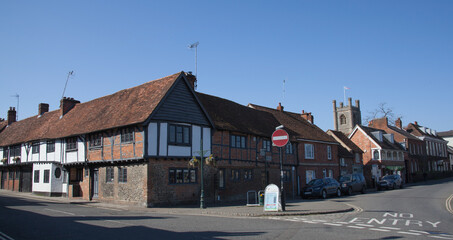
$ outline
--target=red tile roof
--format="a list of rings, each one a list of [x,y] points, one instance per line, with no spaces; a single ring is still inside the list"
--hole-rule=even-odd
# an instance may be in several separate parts
[[[77,135],[109,129],[141,123],[146,121],[178,78],[185,73],[181,72],[159,79],[103,97],[87,102],[78,104],[60,119],[60,109],[51,112],[45,113],[41,116],[35,116],[13,123],[6,127],[4,131],[0,133],[0,146],[5,146],[42,139],[53,139]]]
[[[356,153],[363,153],[363,151],[353,142],[343,133],[339,131],[330,130],[329,129],[327,133],[329,134],[329,132],[335,137],[333,138],[337,138],[339,142],[345,145],[350,149]]]
[[[287,130],[291,137],[293,136],[298,139],[311,140],[329,142],[337,142],[330,136],[321,129],[315,125],[302,118],[300,114],[285,111],[281,111],[253,104],[249,104],[250,107],[258,110],[267,112],[272,114],[277,120],[281,124],[283,124],[286,130]]]

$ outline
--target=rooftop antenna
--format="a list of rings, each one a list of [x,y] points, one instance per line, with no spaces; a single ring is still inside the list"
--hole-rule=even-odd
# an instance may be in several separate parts
[[[195,48],[195,69],[196,67],[195,71],[195,75],[197,78],[197,47],[199,44],[199,42],[198,41],[188,46],[188,48],[193,49],[191,48]]]
[[[16,115],[16,121],[18,121],[19,117],[18,119],[19,107],[19,94],[16,93],[15,95],[11,95],[11,97],[13,97],[17,98],[17,105],[16,110],[17,108]]]
[[[65,92],[67,85],[68,81],[71,75],[72,77],[74,73],[74,71],[70,71],[69,73],[68,71],[68,74],[64,89],[62,96],[62,100],[64,97]]]

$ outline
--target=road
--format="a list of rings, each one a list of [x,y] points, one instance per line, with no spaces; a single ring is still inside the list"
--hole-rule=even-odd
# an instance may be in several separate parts
[[[0,240],[23,239],[432,239],[453,239],[453,214],[451,210],[453,194],[453,181],[437,181],[426,185],[410,186],[402,189],[355,195],[333,199],[355,207],[356,211],[343,214],[300,216],[249,218],[240,218],[205,216],[195,216],[172,214],[161,214],[145,210],[128,210],[80,204],[70,204],[4,196],[0,195]]]

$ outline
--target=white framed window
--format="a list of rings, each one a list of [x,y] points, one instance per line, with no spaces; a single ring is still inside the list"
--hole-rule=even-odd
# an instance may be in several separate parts
[[[333,170],[331,169],[328,170],[329,175],[327,175],[331,178],[333,178]]]
[[[305,144],[305,158],[308,159],[314,159],[314,145],[312,144]]]
[[[332,150],[331,146],[327,146],[327,156],[328,160],[331,160],[332,158]]]
[[[379,158],[379,151],[378,150],[374,150],[373,153],[373,159],[378,160]]]
[[[306,170],[306,183],[308,183],[313,179],[315,178],[315,171],[313,170]]]

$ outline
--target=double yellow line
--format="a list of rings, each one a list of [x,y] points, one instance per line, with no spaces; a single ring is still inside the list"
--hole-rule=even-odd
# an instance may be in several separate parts
[[[453,213],[453,209],[451,205],[451,203],[453,199],[453,194],[449,196],[446,201],[446,208],[452,215]]]

